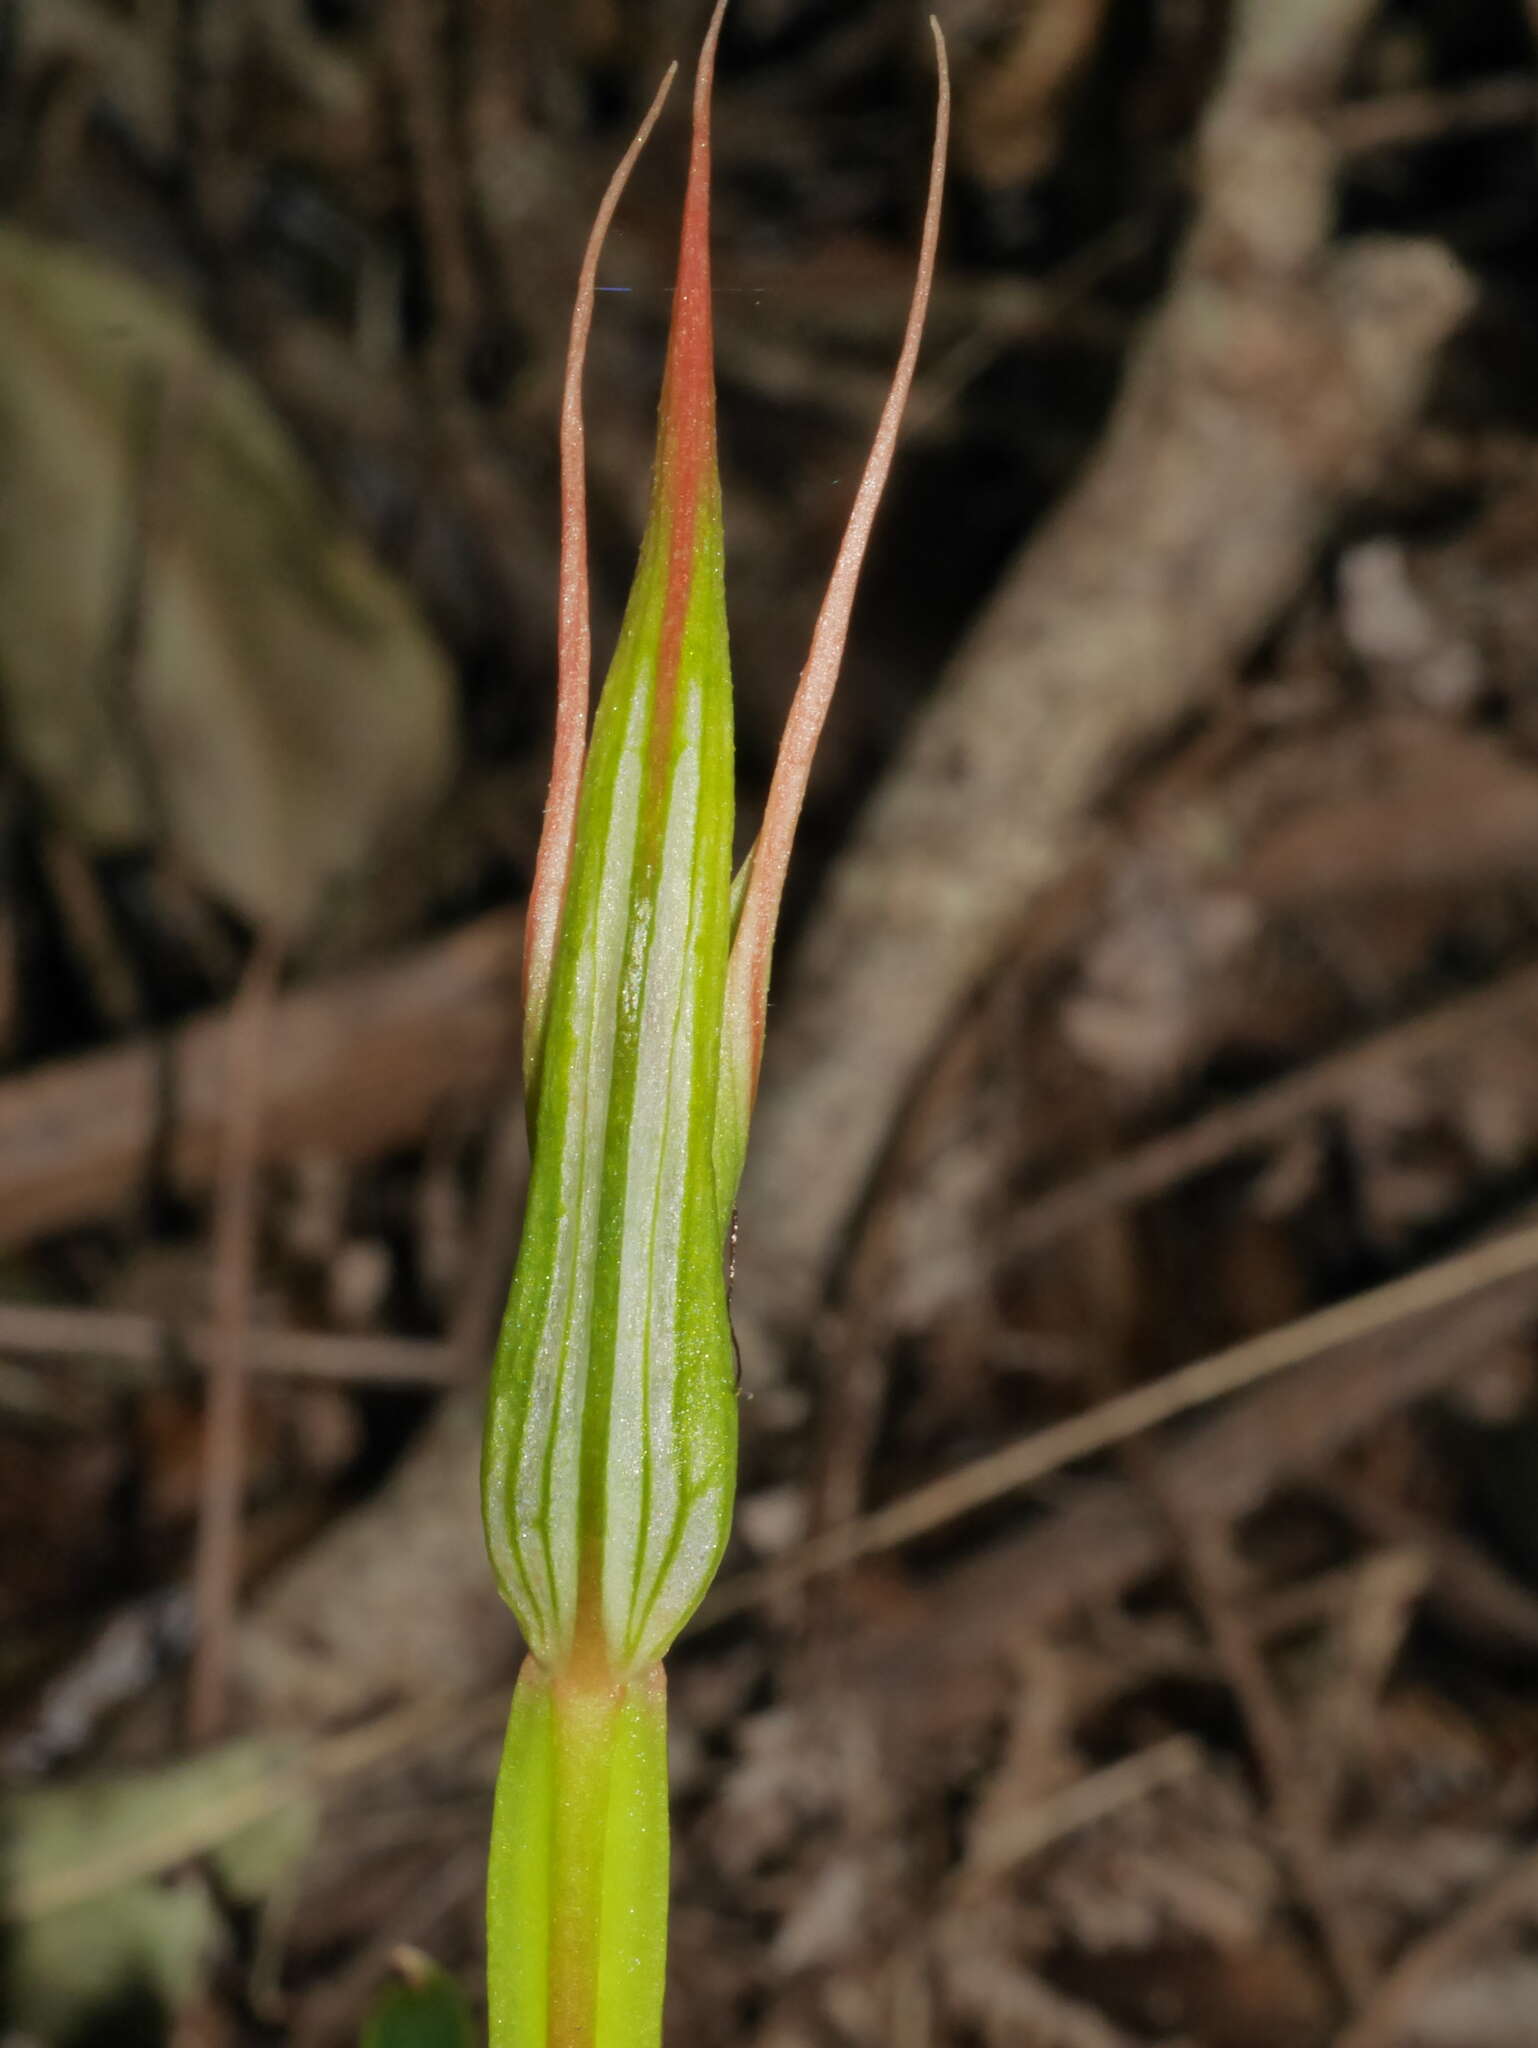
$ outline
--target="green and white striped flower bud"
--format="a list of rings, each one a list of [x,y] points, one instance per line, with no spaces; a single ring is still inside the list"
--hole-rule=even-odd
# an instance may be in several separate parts
[[[732,1196],[716,1183],[720,1056],[729,949],[733,813],[732,712],[715,434],[708,237],[708,67],[704,69],[663,398],[658,463],[640,565],[586,754],[561,900],[531,904],[531,942],[556,923],[545,985],[530,988],[531,1181],[524,1234],[496,1366],[484,1461],[486,1526],[494,1566],[535,1658],[555,1673],[575,1658],[622,1678],[655,1664],[705,1592],[727,1538],[737,1457],[734,1363],[721,1256]]]

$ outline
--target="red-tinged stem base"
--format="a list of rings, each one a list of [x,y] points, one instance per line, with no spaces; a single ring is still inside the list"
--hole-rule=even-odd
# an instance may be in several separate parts
[[[488,1874],[488,1992],[491,2048],[655,2048],[660,2038],[667,1927],[668,1840],[665,1680],[660,1666],[619,1684],[549,1674],[526,1660],[515,1694],[497,1786]]]

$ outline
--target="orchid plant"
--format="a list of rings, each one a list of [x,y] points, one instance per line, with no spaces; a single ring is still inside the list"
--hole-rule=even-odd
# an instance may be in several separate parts
[[[671,70],[604,195],[581,268],[568,355],[560,434],[562,511],[555,756],[525,935],[524,1058],[532,1163],[524,1231],[493,1375],[483,1459],[484,1518],[492,1567],[526,1641],[497,1787],[488,1882],[490,2036],[494,2048],[649,2048],[660,2036],[667,1916],[668,1835],[664,1655],[703,1597],[727,1541],[735,1481],[737,1404],[724,1258],[760,1066],[772,944],[798,815],[848,633],[855,588],[911,383],[934,269],[948,119],[945,51],[936,23],[939,107],[917,278],[901,352],[789,714],[757,840],[734,880],[732,717],[715,415],[709,239],[711,91],[725,0],[718,0],[702,50],[653,488],[638,570],[590,735],[588,582],[581,382],[604,234],[674,78]]]

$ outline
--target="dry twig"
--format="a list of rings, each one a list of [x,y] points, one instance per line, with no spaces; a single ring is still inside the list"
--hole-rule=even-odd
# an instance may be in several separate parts
[[[1228,1533],[1216,1520],[1195,1511],[1164,1483],[1157,1455],[1151,1451],[1139,1462],[1142,1483],[1149,1486],[1169,1527],[1186,1581],[1239,1708],[1264,1784],[1281,1855],[1347,2011],[1360,2011],[1371,1989],[1374,1971],[1333,1870],[1323,1812],[1307,1776],[1287,1712],[1235,1590],[1235,1562]]]
[[[1351,103],[1337,110],[1330,121],[1331,132],[1341,149],[1354,155],[1421,144],[1494,127],[1520,126],[1538,119],[1538,87],[1529,76],[1515,75],[1482,79],[1460,89],[1407,91]]]
[[[889,1697],[901,1698],[914,1740],[948,1713],[948,1674],[961,1674],[1050,1627],[1082,1606],[1113,1600],[1162,1563],[1169,1550],[1169,1528],[1123,1478],[1086,1481],[1053,1513],[918,1585],[910,1610],[869,1630],[865,1644],[844,1659],[845,1681],[878,1708]],[[1386,1330],[1241,1395],[1224,1413],[1160,1449],[1165,1485],[1192,1512],[1230,1523],[1257,1508],[1286,1482],[1317,1471],[1366,1431],[1445,1385],[1530,1325],[1538,1302],[1538,1276],[1531,1272],[1426,1318],[1417,1328]],[[919,1658],[927,1676],[922,1700],[904,1680]]]
[[[218,1174],[213,1238],[215,1347],[207,1397],[193,1597],[195,1634],[188,1703],[189,1733],[195,1742],[206,1742],[221,1732],[227,1716],[231,1645],[240,1571],[240,1525],[245,1489],[246,1354],[255,1272],[260,1134],[281,955],[277,940],[262,936],[255,945],[233,1004],[226,1045],[225,1120]]]
[[[397,959],[289,993],[276,1003],[262,1153],[270,1158],[317,1152],[366,1157],[418,1139],[446,1100],[492,1099],[515,1070],[517,985],[521,919],[499,911]],[[38,1068],[0,1083],[0,1244],[15,1245],[108,1216],[138,1190],[159,1155],[178,1191],[194,1192],[211,1182],[220,1138],[227,1010],[196,1018],[161,1040],[140,1042]]]
[[[1529,966],[1477,991],[1400,1022],[1231,1103],[1225,1103],[1185,1125],[1159,1135],[1047,1191],[1028,1205],[1007,1232],[1010,1250],[1031,1252],[1109,1210],[1144,1201],[1283,1133],[1301,1119],[1348,1104],[1365,1079],[1386,1066],[1405,1066],[1443,1053],[1538,1006],[1538,967]]]
[[[219,1338],[214,1326],[173,1327],[151,1314],[0,1301],[0,1354],[59,1359],[98,1359],[139,1371],[153,1371],[170,1361],[184,1359],[206,1371],[214,1370]],[[484,1356],[484,1346],[472,1348],[458,1341],[367,1335],[357,1336],[257,1326],[248,1333],[246,1365],[251,1370],[299,1379],[426,1388],[459,1383]]]
[[[1010,932],[1082,852],[1095,806],[1131,753],[1210,698],[1302,578],[1342,499],[1359,489],[1418,406],[1436,350],[1468,305],[1467,285],[1443,250],[1424,244],[1367,243],[1327,257],[1336,157],[1322,122],[1371,0],[1246,0],[1236,10],[1230,60],[1202,130],[1196,220],[1169,296],[1129,367],[1120,406],[1084,480],[1006,576],[834,869],[786,982],[743,1196],[745,1353],[753,1370],[753,1324],[784,1345],[802,1336],[900,1107],[968,990],[984,975]],[[1201,564],[1200,603],[1192,603],[1192,564]]]
[[[430,277],[436,329],[428,360],[429,382],[453,390],[478,318],[478,285],[469,244],[461,168],[448,118],[446,86],[434,12],[419,0],[391,0],[383,11],[383,46],[393,89],[397,99],[415,206]]]
[[[959,1890],[964,1894],[987,1884],[1061,1840],[1165,1788],[1197,1776],[1204,1767],[1203,1749],[1188,1735],[1174,1735],[1082,1777],[1044,1799],[1011,1814],[973,1839]]]
[[[1531,1225],[1216,1353],[965,1465],[856,1520],[831,1528],[782,1560],[727,1582],[706,1605],[716,1619],[858,1559],[912,1540],[1090,1455],[1138,1437],[1162,1424],[1345,1345],[1524,1274],[1538,1265],[1538,1224]]]
[[[1411,1948],[1382,1981],[1369,2008],[1338,2037],[1337,2048],[1394,2048],[1405,2039],[1404,2031],[1431,1990],[1473,1949],[1515,1919],[1538,1914],[1538,1852],[1528,1851],[1460,1910]]]

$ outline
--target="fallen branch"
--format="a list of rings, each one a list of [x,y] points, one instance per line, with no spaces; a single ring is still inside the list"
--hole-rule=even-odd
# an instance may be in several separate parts
[[[1529,1851],[1458,1911],[1408,1951],[1380,1985],[1370,2007],[1338,2037],[1337,2048],[1396,2048],[1430,1992],[1474,1948],[1515,1918],[1538,1916],[1538,1851]]]
[[[356,1721],[381,1703],[499,1684],[503,1709],[520,1648],[517,1630],[484,1564],[477,1474],[484,1398],[478,1382],[446,1398],[409,1453],[372,1498],[340,1519],[253,1599],[243,1615],[237,1646],[241,1694],[253,1724],[317,1730]]]
[[[246,1484],[247,1361],[251,1304],[255,1285],[259,1156],[281,956],[277,941],[260,937],[242,975],[226,1033],[225,1108],[213,1229],[214,1324],[201,1453],[199,1504],[193,1586],[194,1640],[188,1699],[188,1733],[195,1746],[209,1742],[222,1732],[227,1714],[231,1647],[241,1568],[241,1532]]]
[[[1479,79],[1466,86],[1441,90],[1408,90],[1354,102],[1337,110],[1331,121],[1331,132],[1342,151],[1354,155],[1411,147],[1500,127],[1531,125],[1538,116],[1538,88],[1531,77],[1518,74]]]
[[[144,1372],[181,1360],[210,1370],[217,1339],[212,1325],[204,1324],[183,1328],[142,1313],[0,1302],[0,1355],[64,1359],[97,1359]],[[484,1362],[484,1346],[472,1354],[454,1341],[370,1335],[351,1336],[255,1325],[249,1330],[247,1364],[251,1370],[273,1375],[362,1384],[427,1388],[459,1383]]]
[[[1133,1444],[1127,1448],[1126,1476],[1143,1490],[1166,1525],[1182,1579],[1235,1702],[1264,1785],[1270,1830],[1283,1868],[1347,2015],[1363,2008],[1373,1983],[1372,1961],[1340,1883],[1319,1786],[1303,1758],[1291,1715],[1241,1598],[1241,1576],[1230,1529],[1166,1486],[1161,1459],[1150,1444]]]
[[[918,1584],[905,1611],[865,1630],[841,1663],[842,1681],[877,1709],[883,1701],[899,1702],[913,1740],[924,1741],[946,1718],[955,1687],[946,1683],[1088,1606],[1115,1599],[1167,1559],[1169,1530],[1144,1496],[1123,1478],[1086,1481],[1048,1516]],[[1327,1358],[1320,1358],[1235,1400],[1226,1412],[1160,1448],[1166,1490],[1192,1513],[1226,1524],[1254,1511],[1281,1487],[1319,1469],[1383,1419],[1425,1399],[1531,1324],[1538,1307],[1538,1273],[1529,1271],[1427,1317],[1414,1329],[1380,1330]],[[925,1687],[916,1690],[909,1681],[914,1668],[925,1671]]]
[[[1366,484],[1419,405],[1438,347],[1468,308],[1468,284],[1442,248],[1377,240],[1328,251],[1337,155],[1325,119],[1372,0],[1246,0],[1236,10],[1230,58],[1202,129],[1194,224],[1167,298],[1136,352],[1105,439],[1075,491],[1005,576],[835,865],[786,979],[744,1191],[741,1308],[747,1371],[763,1371],[804,1333],[901,1108],[969,990],[985,975],[1012,931],[1085,850],[1097,805],[1134,754],[1211,700],[1299,585],[1344,502]]]
[[[445,1104],[493,1099],[515,1072],[520,919],[502,911],[394,961],[283,996],[275,1010],[262,1155],[269,1160],[316,1152],[365,1158],[420,1139]],[[181,1193],[201,1192],[213,1181],[220,1128],[228,1009],[195,1019],[164,1038],[60,1062],[0,1082],[0,1246],[12,1246],[112,1215],[158,1168]]]
[[[1079,1778],[1039,1801],[1012,1810],[969,1840],[966,1860],[954,1890],[960,1902],[996,1883],[998,1879],[1048,1848],[1155,1793],[1198,1776],[1208,1763],[1200,1744],[1189,1735],[1176,1734]]]
[[[789,1556],[725,1583],[707,1602],[705,1612],[715,1620],[865,1557],[924,1535],[1097,1452],[1136,1439],[1161,1424],[1319,1356],[1538,1269],[1538,1223],[1521,1229],[1211,1355],[981,1457],[871,1512],[826,1530]]]
[[[1031,1252],[1108,1211],[1150,1198],[1290,1129],[1298,1120],[1350,1103],[1364,1079],[1386,1067],[1402,1067],[1441,1053],[1538,1008],[1538,967],[1528,967],[1485,988],[1398,1023],[1231,1103],[1226,1103],[1185,1125],[1159,1135],[1047,1191],[1028,1205],[1006,1232],[1010,1251]]]

